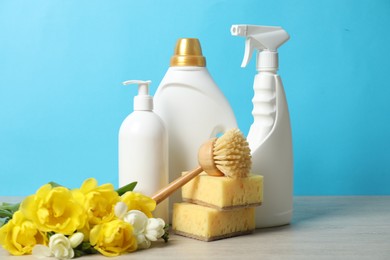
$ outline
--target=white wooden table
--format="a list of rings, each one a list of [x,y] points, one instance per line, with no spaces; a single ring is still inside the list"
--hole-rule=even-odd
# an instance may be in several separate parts
[[[108,258],[96,255],[83,257],[78,259],[135,259],[238,259],[308,259],[312,260],[325,259],[367,259],[374,260],[379,259],[390,260],[390,196],[374,197],[298,197],[294,198],[294,214],[293,221],[290,225],[265,229],[259,229],[250,235],[210,242],[203,242],[179,236],[171,235],[169,243],[154,243],[152,248],[114,258]],[[37,259],[31,256],[11,257],[4,249],[0,249],[0,260],[27,260]],[[9,197],[0,197],[0,201],[16,202],[19,198]]]

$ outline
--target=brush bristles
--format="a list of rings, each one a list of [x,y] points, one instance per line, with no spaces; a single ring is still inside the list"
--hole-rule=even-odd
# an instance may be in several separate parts
[[[214,162],[217,168],[223,173],[227,176],[232,177],[245,177],[249,174],[251,167],[251,158],[249,145],[241,131],[236,128],[229,130],[223,135],[215,141],[213,150]]]

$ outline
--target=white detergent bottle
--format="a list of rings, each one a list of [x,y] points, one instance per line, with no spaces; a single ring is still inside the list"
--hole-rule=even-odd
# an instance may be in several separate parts
[[[134,112],[127,116],[121,125],[119,132],[118,148],[119,162],[119,188],[132,182],[138,181],[134,191],[139,192],[150,197],[156,192],[168,184],[168,136],[163,121],[158,115],[153,112],[153,98],[149,94],[149,87],[150,81],[131,80],[123,83],[124,85],[133,84],[138,84],[138,95],[134,97]],[[153,217],[158,217],[168,221],[168,203],[166,199],[158,205],[153,213]]]
[[[222,133],[231,128],[237,127],[235,116],[227,100],[210,75],[206,67],[206,61],[204,55],[203,57],[199,40],[195,38],[182,38],[177,41],[174,53],[171,59],[169,68],[161,82],[154,96],[155,106],[155,111],[164,121],[168,131],[169,141],[169,180],[172,181],[180,176],[183,172],[194,168],[198,166],[197,156],[200,145],[210,138]],[[176,192],[170,196],[170,208],[172,208],[172,204],[181,201],[181,192]]]
[[[241,66],[244,67],[248,64],[254,50],[258,49],[257,58],[257,72],[254,81],[253,113],[254,121],[250,128],[247,138],[251,150],[252,158],[252,172],[264,176],[264,194],[262,206],[256,208],[256,228],[269,227],[282,225],[290,223],[292,215],[293,205],[293,163],[292,140],[290,121],[287,103],[284,90],[280,76],[277,74],[278,66],[278,54],[277,49],[290,38],[287,32],[280,27],[245,25],[233,25],[231,28],[232,35],[246,37],[246,42],[244,58]]]

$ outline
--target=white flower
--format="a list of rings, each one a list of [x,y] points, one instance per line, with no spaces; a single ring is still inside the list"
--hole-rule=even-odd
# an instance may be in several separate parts
[[[148,217],[142,212],[138,210],[130,210],[124,217],[124,221],[131,224],[133,227],[134,232],[135,234],[144,233],[145,230],[148,222]]]
[[[149,218],[142,212],[138,210],[131,210],[123,217],[124,221],[132,225],[134,234],[137,240],[138,248],[142,249],[143,248],[149,248],[151,244],[151,241],[155,241],[159,238],[164,234],[164,228],[165,224],[164,220],[160,219],[153,218]]]
[[[123,202],[117,202],[114,208],[114,212],[116,216],[120,219],[123,219],[126,214],[128,210],[128,206]]]
[[[76,248],[78,246],[83,242],[84,238],[84,234],[80,232],[75,232],[77,233],[72,234],[69,238],[70,243],[72,248]]]
[[[68,238],[62,234],[56,234],[52,236],[51,235],[49,242],[49,247],[51,251],[52,255],[58,259],[69,259],[73,258],[74,254],[73,247],[72,249],[71,244]]]
[[[37,258],[42,258],[51,257],[52,255],[50,248],[46,246],[39,244],[38,244],[34,246],[32,251],[32,255]]]
[[[68,238],[62,234],[55,234],[51,236],[49,242],[49,246],[40,245],[36,245],[33,249],[32,253],[36,258],[54,257],[58,259],[70,259],[74,257],[74,252],[73,248],[77,247],[77,246],[83,242],[84,236],[81,232],[77,232]]]
[[[142,249],[149,248],[151,244],[151,241],[155,241],[163,236],[165,232],[164,229],[165,223],[163,219],[157,218],[148,218],[142,211],[136,210],[132,210],[127,212],[128,208],[124,202],[119,202],[115,205],[114,212],[117,217],[132,225],[134,234],[137,240],[138,248]]]
[[[151,241],[155,241],[163,236],[165,232],[164,230],[165,222],[160,218],[150,218],[149,217],[148,222],[146,229],[145,236]]]

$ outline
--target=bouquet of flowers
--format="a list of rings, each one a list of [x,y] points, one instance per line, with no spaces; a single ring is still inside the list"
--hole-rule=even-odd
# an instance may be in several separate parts
[[[84,181],[80,188],[72,190],[52,182],[39,188],[35,194],[27,197],[19,204],[0,203],[0,243],[11,255],[20,255],[31,254],[38,257],[54,257],[58,259],[69,259],[89,254],[100,253],[105,256],[114,256],[150,247],[152,241],[160,239],[168,240],[168,227],[161,218],[153,218],[152,213],[156,206],[156,201],[140,193],[133,192],[136,182],[132,183],[116,191],[112,184],[99,185],[93,177]]]

